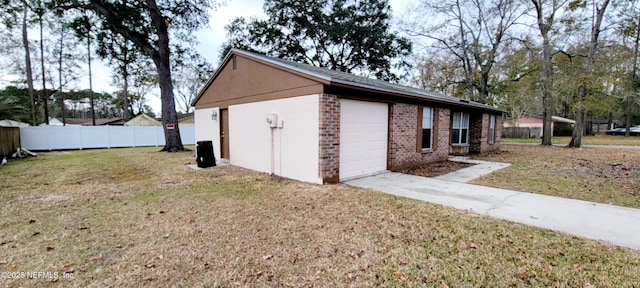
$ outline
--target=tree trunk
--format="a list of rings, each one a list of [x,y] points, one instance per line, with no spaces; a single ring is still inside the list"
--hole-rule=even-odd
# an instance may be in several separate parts
[[[585,109],[584,104],[586,97],[586,89],[585,84],[581,84],[578,88],[578,96],[580,100],[578,106],[576,113],[574,128],[572,134],[572,138],[568,146],[568,147],[572,147],[579,148],[582,146],[581,141],[584,129],[585,113],[586,113]]]
[[[95,116],[94,98],[92,86],[92,78],[91,57],[91,39],[89,33],[89,28],[87,31],[87,41],[88,61],[89,79],[89,83],[90,105],[91,111],[92,125],[94,126],[96,125]]]
[[[592,8],[596,10],[596,18],[592,25],[589,50],[583,72],[585,81],[582,81],[578,88],[579,96],[578,110],[576,114],[575,124],[571,140],[568,147],[580,148],[582,145],[581,140],[583,132],[585,113],[585,105],[587,93],[586,92],[586,82],[592,74],[594,60],[598,46],[598,41],[602,20],[607,7],[609,3],[609,0],[604,0],[602,7],[598,9],[597,3],[594,3],[595,7]]]
[[[637,75],[639,50],[640,38],[640,18],[639,18],[636,26],[636,30],[634,50],[633,58],[632,73],[630,87],[630,92],[627,96],[625,106],[626,117],[625,126],[626,128],[625,133],[625,137],[630,137],[631,115],[631,111],[634,104],[633,102],[636,88]]]
[[[123,99],[123,121],[127,121],[129,118],[128,88],[128,63],[129,59],[127,57],[127,50],[125,46],[124,53],[124,62],[123,60],[124,66],[123,76],[124,80]],[[125,42],[126,44],[126,39]]]
[[[148,7],[153,25],[157,28],[158,48],[157,54],[151,56],[158,70],[159,84],[161,92],[162,112],[162,121],[165,137],[165,145],[162,151],[174,152],[184,150],[180,137],[178,121],[175,106],[175,100],[173,96],[173,87],[171,79],[170,62],[170,55],[168,29],[168,20],[163,18],[156,4],[155,0],[147,0]]]
[[[28,91],[31,108],[31,115],[32,125],[37,125],[36,110],[34,96],[33,78],[33,74],[31,64],[30,52],[28,39],[27,24],[27,19],[29,7],[26,1],[24,3],[22,30],[23,45],[25,50],[25,61]]]
[[[60,41],[60,48],[58,58],[58,78],[59,86],[57,90],[60,99],[61,115],[63,126],[66,126],[66,121],[64,95],[62,91],[62,80],[63,58],[64,36],[64,27],[61,28]]]
[[[42,79],[42,98],[44,110],[44,116],[46,125],[49,125],[49,121],[48,100],[48,95],[46,89],[46,78],[44,62],[44,48],[43,27],[42,14],[39,15],[40,35],[40,56]],[[43,13],[41,10],[39,13]]]
[[[540,31],[543,33],[543,69],[541,77],[542,79],[542,91],[543,113],[543,136],[541,145],[546,146],[552,146],[552,127],[551,127],[553,112],[553,98],[552,94],[553,82],[553,68],[551,46],[548,36],[548,30],[544,31]]]
[[[473,68],[471,65],[469,54],[467,50],[466,35],[465,36],[464,24],[462,18],[462,14],[460,5],[460,1],[456,1],[456,6],[458,14],[459,31],[461,38],[461,49],[463,60],[462,58],[464,73],[465,71],[466,88],[468,92],[468,96],[470,100],[477,100],[474,97],[473,74]]]

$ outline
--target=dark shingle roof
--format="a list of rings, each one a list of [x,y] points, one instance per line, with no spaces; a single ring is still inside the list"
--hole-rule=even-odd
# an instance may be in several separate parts
[[[328,81],[333,84],[339,84],[389,93],[399,94],[422,99],[462,106],[478,108],[498,112],[503,112],[501,109],[488,105],[463,99],[408,86],[390,83],[385,81],[359,76],[335,70],[328,69],[282,59],[267,56],[236,49],[232,49],[230,53],[235,53],[251,57],[305,74]]]

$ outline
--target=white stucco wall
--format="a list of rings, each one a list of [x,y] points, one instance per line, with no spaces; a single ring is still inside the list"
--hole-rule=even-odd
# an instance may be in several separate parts
[[[208,108],[206,109],[196,109],[194,112],[195,138],[196,142],[201,141],[212,141],[213,143],[214,155],[217,162],[220,158],[220,124],[219,126],[220,113],[219,108]],[[216,120],[212,120],[212,114],[214,110],[218,116]]]
[[[229,106],[229,127],[231,164],[255,170],[274,174],[298,180],[315,183],[323,183],[318,171],[319,161],[319,95],[304,96]],[[278,122],[283,121],[283,128],[270,128],[266,120],[267,114],[277,114]]]

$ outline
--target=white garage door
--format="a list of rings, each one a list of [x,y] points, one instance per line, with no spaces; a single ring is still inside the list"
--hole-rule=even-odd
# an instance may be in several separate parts
[[[388,104],[342,99],[341,98],[340,103],[341,108],[340,115],[340,171],[339,176],[341,181],[351,178],[374,173],[386,170],[387,165],[387,156]]]

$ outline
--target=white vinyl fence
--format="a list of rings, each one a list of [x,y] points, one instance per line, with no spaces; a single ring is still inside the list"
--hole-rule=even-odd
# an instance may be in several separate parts
[[[31,150],[52,150],[75,149],[98,148],[132,147],[145,146],[164,146],[165,142],[163,129],[159,126],[45,126],[41,127],[20,127],[20,139],[22,147]],[[181,138],[184,145],[191,145],[195,144],[195,128],[193,124],[184,124],[179,126]]]

